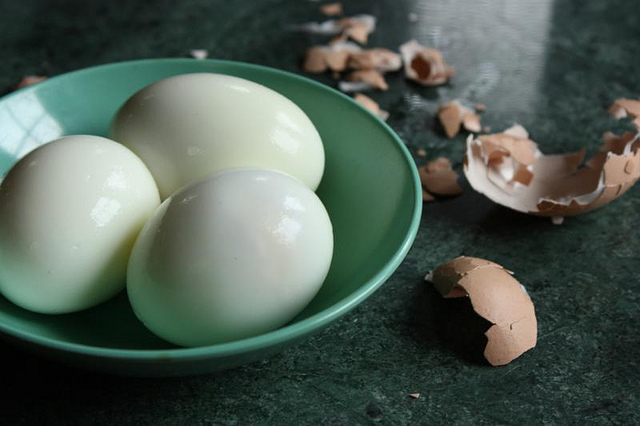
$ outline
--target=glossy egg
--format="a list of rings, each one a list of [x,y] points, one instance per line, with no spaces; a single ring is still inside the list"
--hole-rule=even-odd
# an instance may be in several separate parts
[[[309,303],[319,290],[329,270],[333,252],[333,230],[328,214],[317,195],[298,180],[277,171],[258,169],[238,169],[223,172],[184,188],[165,200],[140,234],[130,258],[127,282],[129,299],[138,318],[155,334],[180,346],[198,346],[226,342],[252,336],[278,328],[294,318]]]
[[[23,308],[41,313],[66,313],[91,307],[111,297],[124,287],[128,257],[136,237],[147,219],[151,216],[160,203],[158,191],[150,172],[138,157],[122,145],[104,138],[93,136],[69,136],[46,144],[29,153],[10,170],[0,187],[0,290],[4,296]]]
[[[112,123],[112,138],[124,144],[137,154],[149,168],[156,180],[163,199],[182,186],[214,172],[236,167],[260,167],[276,169],[296,177],[314,191],[318,186],[324,170],[324,148],[317,130],[304,112],[290,100],[265,86],[237,77],[211,73],[196,73],[171,77],[152,84],[135,93],[119,110]]]

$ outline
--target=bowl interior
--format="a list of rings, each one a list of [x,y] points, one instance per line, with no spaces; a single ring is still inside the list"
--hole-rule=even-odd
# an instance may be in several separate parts
[[[0,176],[20,158],[35,147],[62,135],[87,134],[107,136],[111,118],[120,105],[134,92],[153,81],[173,75],[194,72],[214,72],[234,75],[260,83],[281,93],[299,105],[308,115],[319,131],[326,149],[326,170],[318,193],[329,213],[334,227],[335,251],[330,273],[317,297],[293,322],[278,331],[280,338],[299,324],[308,324],[311,330],[315,320],[325,319],[358,303],[379,286],[400,263],[414,238],[420,213],[417,177],[412,161],[402,143],[388,127],[342,94],[303,78],[262,67],[231,62],[178,59],[138,61],[102,66],[60,76],[0,99]],[[166,349],[174,347],[153,335],[134,317],[124,293],[97,307],[78,313],[56,316],[38,315],[19,308],[0,296],[0,331],[43,344],[54,342],[71,347],[80,345],[109,350],[141,350]]]

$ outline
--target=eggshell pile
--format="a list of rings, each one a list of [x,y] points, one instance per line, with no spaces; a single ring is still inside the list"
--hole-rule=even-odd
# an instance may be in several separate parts
[[[484,353],[486,359],[491,365],[496,366],[507,364],[535,346],[537,341],[537,323],[533,303],[523,286],[513,277],[511,272],[496,263],[484,259],[462,256],[442,264],[425,278],[432,282],[440,294],[446,298],[468,297],[475,312],[493,324],[486,332],[487,344]]]
[[[140,229],[160,204],[157,187],[149,171],[138,157],[122,145],[97,136],[70,136],[43,145],[22,158],[10,171],[0,186],[0,290],[5,297],[21,307],[40,313],[67,313],[91,307],[108,299],[124,287],[129,254]]]
[[[212,344],[244,338],[277,328],[295,317],[313,298],[321,286],[328,272],[333,253],[333,235],[330,219],[320,199],[301,182],[277,171],[256,169],[240,169],[225,172],[186,187],[169,197],[146,225],[135,245],[129,265],[127,289],[133,309],[144,324],[157,335],[178,345],[193,346]]]
[[[147,86],[132,96],[119,110],[112,124],[112,138],[128,147],[142,159],[153,175],[163,200],[184,185],[218,171],[238,167],[260,167],[277,169],[296,177],[314,191],[318,186],[324,170],[324,149],[319,135],[310,119],[294,102],[264,86],[238,77],[209,73],[197,73],[170,77]]]

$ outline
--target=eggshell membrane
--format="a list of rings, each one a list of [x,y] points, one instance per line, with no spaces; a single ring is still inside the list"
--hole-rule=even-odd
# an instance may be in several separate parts
[[[320,135],[307,115],[294,103],[282,95],[262,85],[237,77],[212,73],[196,73],[179,75],[161,80],[143,88],[126,101],[114,118],[111,131],[113,139],[125,145],[139,156],[153,174],[163,200],[184,185],[201,179],[211,173],[238,167],[263,167],[282,171],[299,179],[314,191],[318,187],[324,170],[325,155]]]
[[[469,297],[473,308],[476,313],[493,324],[486,333],[487,343],[484,354],[490,364],[496,366],[508,363],[536,345],[537,339],[537,322],[532,301],[520,283],[502,266],[488,260],[462,256],[437,267],[430,278],[437,290],[446,298]]]

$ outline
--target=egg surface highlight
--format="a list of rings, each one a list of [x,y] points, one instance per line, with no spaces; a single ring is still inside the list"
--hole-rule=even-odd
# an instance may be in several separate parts
[[[51,314],[72,312],[91,307],[108,299],[124,288],[128,258],[138,233],[160,203],[157,187],[149,171],[139,158],[124,146],[108,139],[95,136],[68,136],[46,144],[29,153],[12,168],[0,186],[0,292],[15,304],[32,311]]]
[[[227,342],[268,332],[285,324],[299,314],[318,292],[329,270],[333,252],[333,232],[329,216],[317,195],[298,180],[277,171],[258,169],[238,169],[222,172],[184,188],[165,200],[141,232],[132,252],[128,271],[127,288],[130,301],[137,316],[152,332],[173,343],[184,346],[199,346]]]
[[[156,180],[163,199],[184,185],[203,178],[210,173],[236,167],[261,167],[279,170],[298,178],[314,191],[318,187],[324,170],[325,155],[321,139],[311,120],[296,104],[280,94],[262,85],[237,77],[211,73],[196,73],[171,77],[154,83],[140,90],[125,102],[114,118],[111,131],[112,138],[130,148],[145,162]]]

